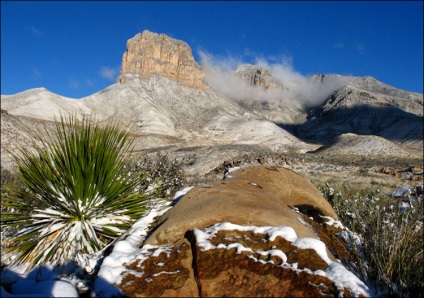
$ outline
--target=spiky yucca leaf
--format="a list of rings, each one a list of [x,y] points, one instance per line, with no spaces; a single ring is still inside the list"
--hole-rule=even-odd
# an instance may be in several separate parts
[[[80,120],[73,116],[60,118],[55,127],[55,131],[49,140],[40,133],[36,136],[41,145],[35,147],[35,153],[24,149],[14,156],[18,166],[17,176],[20,183],[3,185],[2,202],[2,211],[1,223],[12,228],[12,239],[16,245],[12,248],[18,255],[16,263],[28,262],[32,265],[41,264],[62,264],[73,258],[79,253],[93,253],[100,250],[130,227],[146,211],[145,203],[148,195],[134,191],[140,182],[140,175],[133,174],[126,166],[129,162],[125,154],[133,147],[128,132],[115,123],[101,125],[87,118]],[[45,127],[45,133],[49,133]]]

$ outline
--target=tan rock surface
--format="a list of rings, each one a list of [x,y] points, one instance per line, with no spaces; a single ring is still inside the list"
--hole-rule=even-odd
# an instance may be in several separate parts
[[[241,225],[268,226],[289,226],[293,228],[299,237],[307,237],[318,238],[312,230],[301,222],[299,214],[292,210],[291,206],[301,206],[303,212],[319,220],[318,214],[332,217],[337,220],[337,215],[321,194],[310,182],[291,171],[283,168],[259,166],[242,169],[232,174],[236,178],[223,180],[223,182],[210,188],[195,188],[188,193],[168,212],[159,219],[158,227],[146,241],[146,243],[157,245],[171,244],[184,236],[185,232],[194,228],[202,229],[219,222],[229,222]]]
[[[190,48],[186,42],[174,39],[162,34],[158,34],[145,30],[127,41],[127,49],[123,56],[120,75],[117,80],[118,83],[125,83],[129,77],[136,75],[143,79],[149,78],[153,73],[175,79],[186,86],[203,89],[207,87],[202,67],[195,61]]]
[[[369,288],[342,264],[351,257],[345,245],[337,235],[344,228],[331,221],[328,216],[338,218],[316,188],[304,178],[287,169],[261,165],[232,172],[220,183],[208,188],[193,189],[177,202],[173,208],[159,218],[158,223],[147,240],[139,244],[140,252],[132,262],[123,264],[122,281],[116,285],[126,297],[164,296],[231,297],[360,297],[369,295]]]

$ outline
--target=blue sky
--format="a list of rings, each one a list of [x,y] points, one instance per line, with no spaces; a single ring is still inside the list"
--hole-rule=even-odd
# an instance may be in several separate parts
[[[200,62],[199,53],[203,51],[215,56],[232,57],[247,63],[254,62],[258,57],[270,61],[279,56],[290,62],[293,69],[303,75],[322,73],[335,73],[358,76],[370,75],[383,82],[401,89],[423,93],[423,1],[361,1],[357,2],[331,1],[325,2],[291,1],[234,1],[160,2],[116,1],[62,1],[33,1],[27,2],[1,1],[1,94],[14,94],[31,88],[44,87],[55,93],[72,98],[80,98],[95,93],[114,83],[119,71],[127,40],[145,29],[186,41],[192,49],[196,60]]]

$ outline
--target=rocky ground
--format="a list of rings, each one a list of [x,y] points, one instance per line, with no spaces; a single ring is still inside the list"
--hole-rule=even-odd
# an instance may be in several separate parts
[[[278,152],[255,146],[238,146],[207,147],[199,147],[182,149],[168,152],[169,157],[179,161],[185,159],[186,164],[182,165],[188,184],[213,183],[223,178],[225,168],[234,166],[241,167],[247,167],[261,164],[273,166],[281,166],[292,170],[311,181],[324,183],[339,184],[347,183],[353,186],[368,187],[375,187],[388,192],[401,186],[410,187],[422,184],[423,158],[401,156],[397,157],[381,155],[341,155],[318,153]],[[158,153],[149,153],[153,157]]]

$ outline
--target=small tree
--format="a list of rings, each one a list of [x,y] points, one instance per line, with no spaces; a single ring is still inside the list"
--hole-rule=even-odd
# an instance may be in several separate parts
[[[116,123],[101,124],[88,118],[79,121],[75,116],[60,117],[55,126],[54,133],[49,137],[50,132],[44,126],[44,135],[40,132],[35,136],[39,143],[33,152],[24,148],[14,155],[18,167],[17,176],[19,183],[6,183],[3,187],[1,203],[2,207],[1,222],[8,227],[10,238],[14,244],[10,251],[17,254],[16,264],[29,262],[32,266],[39,264],[63,264],[75,258],[77,254],[87,254],[94,253],[106,247],[109,243],[128,229],[146,210],[145,204],[150,195],[136,191],[143,177],[126,166],[131,162],[126,155],[132,148],[133,142],[129,137],[129,133]]]

